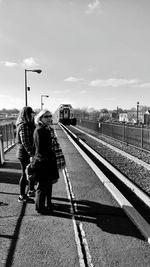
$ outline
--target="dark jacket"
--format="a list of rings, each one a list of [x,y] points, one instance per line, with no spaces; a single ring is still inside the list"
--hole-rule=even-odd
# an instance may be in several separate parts
[[[47,180],[51,181],[59,178],[59,174],[57,166],[55,154],[53,149],[52,142],[51,130],[47,127],[41,123],[39,123],[39,124],[34,131],[34,136],[35,156],[35,160],[37,157],[37,161],[39,161],[38,168],[38,179]]]
[[[33,135],[33,134],[35,127],[33,124],[27,123],[20,123],[17,127],[17,148],[16,157],[19,159],[28,159],[34,155]]]

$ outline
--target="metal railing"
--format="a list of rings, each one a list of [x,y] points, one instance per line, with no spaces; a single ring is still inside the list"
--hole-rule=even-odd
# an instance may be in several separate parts
[[[16,130],[14,122],[10,122],[8,123],[4,123],[0,125],[0,165],[2,165],[3,164],[5,160],[4,155],[5,152],[15,144]]]
[[[99,134],[102,134],[110,137],[123,142],[127,145],[131,145],[144,150],[150,151],[150,128],[144,125],[134,126],[136,125],[131,125],[123,123],[113,123],[101,122],[103,123],[79,119],[76,124],[80,126],[94,131]]]

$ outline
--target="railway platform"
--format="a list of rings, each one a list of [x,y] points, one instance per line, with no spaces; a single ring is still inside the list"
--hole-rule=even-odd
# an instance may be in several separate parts
[[[18,202],[19,190],[20,166],[18,161],[15,156],[16,150],[15,146],[5,154],[5,164],[0,167],[0,267],[25,267],[44,267],[48,266],[55,267],[60,267],[109,266],[141,266],[145,267],[150,266],[150,247],[143,239],[139,232],[125,215],[111,195],[101,183],[96,175],[59,126],[56,126],[56,133],[66,159],[66,170],[60,172],[60,179],[53,187],[52,201],[54,205],[54,212],[50,215],[39,215],[35,210],[34,204]]]
[[[53,202],[56,206],[53,216],[39,215],[35,210],[34,204],[24,203],[23,204],[18,202],[19,188],[18,184],[20,175],[20,165],[15,157],[16,147],[15,147],[5,154],[5,164],[0,169],[0,267],[5,266],[12,266],[16,267],[33,266],[78,266],[78,258],[75,244],[72,240],[74,236],[68,199],[63,178],[61,172],[59,181],[53,188]]]

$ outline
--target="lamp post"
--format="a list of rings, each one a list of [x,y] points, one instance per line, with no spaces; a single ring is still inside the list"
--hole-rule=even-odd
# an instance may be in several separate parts
[[[25,106],[27,106],[27,91],[31,90],[29,89],[31,88],[27,86],[27,72],[35,72],[39,74],[43,71],[39,69],[29,70],[25,69]]]
[[[139,100],[137,103],[137,124],[139,124]]]
[[[43,109],[43,105],[44,105],[43,101],[43,97],[47,97],[48,98],[50,96],[46,95],[41,95],[41,111]]]

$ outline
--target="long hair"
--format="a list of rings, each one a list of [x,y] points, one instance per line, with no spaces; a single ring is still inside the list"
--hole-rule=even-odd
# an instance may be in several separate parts
[[[29,107],[23,107],[19,114],[17,119],[16,122],[16,126],[17,126],[21,123],[33,123],[31,114],[34,112],[31,107],[27,106]]]

